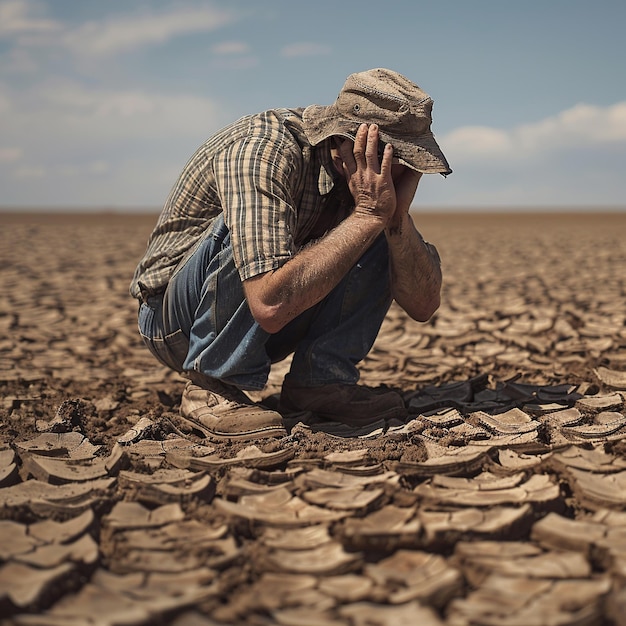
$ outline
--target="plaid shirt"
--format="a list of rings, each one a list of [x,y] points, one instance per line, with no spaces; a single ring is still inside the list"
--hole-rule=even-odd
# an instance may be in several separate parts
[[[319,235],[319,225],[333,226],[346,216],[352,199],[345,183],[337,185],[330,155],[330,139],[312,147],[302,129],[303,108],[293,109],[277,109],[244,117],[220,131],[204,143],[189,160],[170,194],[148,243],[147,251],[137,267],[130,289],[131,295],[140,299],[164,291],[170,277],[187,252],[203,235],[217,216],[223,212],[225,223],[229,230],[235,263],[242,280],[278,268],[294,255],[308,240]]]

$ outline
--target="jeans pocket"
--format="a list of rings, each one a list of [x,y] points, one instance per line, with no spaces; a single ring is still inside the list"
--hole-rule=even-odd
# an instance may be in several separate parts
[[[153,308],[146,304],[142,304],[139,313],[139,330],[144,343],[155,358],[164,365],[174,370],[179,372],[183,370],[183,364],[187,355],[189,344],[188,339],[180,329],[172,333],[166,335],[162,335],[162,329],[156,328],[155,319],[155,312]]]
[[[154,339],[152,343],[152,350],[157,359],[172,369],[178,372],[183,371],[183,364],[186,358],[189,346],[188,340],[182,330],[178,330],[173,333],[166,336],[162,339]]]

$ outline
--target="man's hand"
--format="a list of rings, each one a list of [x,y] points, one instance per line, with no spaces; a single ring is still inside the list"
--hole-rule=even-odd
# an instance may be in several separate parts
[[[391,145],[386,144],[381,162],[378,156],[379,133],[377,124],[362,124],[358,130],[353,144],[349,139],[340,144],[339,151],[343,164],[343,171],[350,189],[355,201],[355,214],[365,217],[373,217],[381,221],[385,228],[396,211],[396,192],[392,175],[392,167],[393,149]]]

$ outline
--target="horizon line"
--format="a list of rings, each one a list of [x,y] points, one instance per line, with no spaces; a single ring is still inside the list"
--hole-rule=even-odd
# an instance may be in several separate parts
[[[445,205],[411,206],[411,212],[429,213],[434,212],[442,212],[457,213],[461,212],[478,213],[495,213],[502,212],[513,213],[517,212],[530,213],[616,213],[626,212],[626,205],[564,205]],[[22,206],[0,205],[0,214],[48,214],[52,213],[65,214],[115,214],[138,215],[159,214],[163,208],[158,206],[66,206],[54,205]]]

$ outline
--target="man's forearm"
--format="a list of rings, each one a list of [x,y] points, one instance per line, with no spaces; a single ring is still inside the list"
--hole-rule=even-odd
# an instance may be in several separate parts
[[[383,231],[385,223],[381,220],[353,213],[323,237],[304,248],[280,268],[244,282],[244,289],[252,314],[262,327],[269,332],[275,333],[306,310],[318,303],[332,291]]]
[[[427,321],[439,307],[442,278],[439,255],[435,247],[425,242],[415,227],[409,214],[404,214],[398,225],[385,231],[389,247],[392,294],[397,303],[416,321]]]

